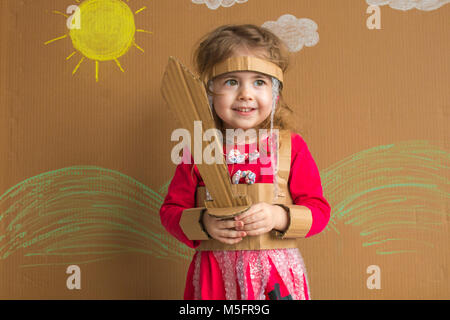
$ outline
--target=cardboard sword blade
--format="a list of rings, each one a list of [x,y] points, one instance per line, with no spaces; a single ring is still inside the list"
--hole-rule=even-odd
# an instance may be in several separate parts
[[[174,114],[182,128],[187,129],[194,137],[194,121],[201,121],[203,131],[207,130],[216,128],[213,116],[210,108],[206,91],[204,86],[200,79],[194,75],[174,57],[169,57],[169,61],[163,77],[161,89],[162,95],[172,113]],[[247,196],[237,196],[233,191],[225,159],[221,163],[216,163],[208,164],[202,161],[196,165],[211,196],[213,201],[205,201],[205,206],[209,208],[218,208],[221,216],[227,216],[227,210],[222,208],[239,207],[239,213],[251,204],[251,199]],[[221,142],[216,132],[211,143],[215,144],[212,150],[224,150]],[[193,143],[202,143],[201,151],[203,155],[203,139]],[[229,215],[235,215],[237,210],[230,210]],[[192,154],[192,146],[189,144],[189,148]],[[203,132],[200,136],[203,138]]]

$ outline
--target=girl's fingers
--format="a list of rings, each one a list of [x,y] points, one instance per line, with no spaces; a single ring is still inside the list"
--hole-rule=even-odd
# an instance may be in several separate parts
[[[248,210],[241,214],[235,217],[236,220],[242,220],[252,215],[256,212],[260,211],[260,208],[257,206],[255,205],[251,207]]]
[[[242,230],[247,231],[255,230],[258,229],[263,228],[267,225],[266,224],[264,220],[261,220],[246,224],[245,224]]]
[[[217,227],[220,229],[230,229],[242,227],[244,226],[244,222],[240,221],[230,220],[223,220],[219,222],[218,223]]]
[[[226,238],[239,238],[244,237],[248,234],[244,231],[239,231],[228,229],[222,229],[224,230],[219,230],[218,235],[219,237]]]
[[[249,209],[245,212],[241,214],[234,217],[235,220],[242,220],[251,215],[254,211]]]
[[[266,208],[267,204],[261,202],[253,205],[246,211],[243,213],[235,217],[236,220],[241,220],[245,219],[250,216],[254,215],[254,214],[262,211]]]
[[[265,217],[261,214],[264,211],[259,211],[255,212],[251,215],[245,217],[241,219],[238,220],[241,221],[245,224],[254,223],[252,222],[260,221],[260,220]]]

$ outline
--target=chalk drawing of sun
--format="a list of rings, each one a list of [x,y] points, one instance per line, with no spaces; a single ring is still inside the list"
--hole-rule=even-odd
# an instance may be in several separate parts
[[[133,12],[127,4],[121,0],[86,0],[82,2],[79,0],[75,0],[79,5],[72,7],[77,7],[76,19],[66,14],[59,11],[53,10],[53,13],[62,15],[69,19],[68,26],[72,24],[78,24],[79,27],[67,28],[68,32],[64,35],[50,40],[44,43],[46,45],[58,40],[70,37],[73,46],[75,50],[65,59],[68,60],[77,54],[82,55],[71,75],[74,75],[82,63],[87,59],[95,61],[95,78],[98,83],[99,79],[99,62],[114,60],[120,70],[125,72],[118,59],[128,52],[131,47],[135,47],[144,53],[144,51],[135,41],[135,36],[136,32],[142,32],[152,34],[152,32],[141,29],[136,29],[134,16],[147,8],[145,6]]]

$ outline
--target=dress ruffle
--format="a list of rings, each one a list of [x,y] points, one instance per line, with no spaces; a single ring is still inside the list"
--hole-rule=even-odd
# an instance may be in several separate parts
[[[193,289],[192,295],[186,295],[196,300],[205,299],[222,298],[229,300],[264,300],[269,298],[271,291],[281,288],[281,292],[274,292],[279,296],[286,299],[301,300],[310,299],[309,288],[307,281],[306,272],[301,254],[297,248],[290,249],[256,250],[232,251],[203,251],[197,252],[193,260],[190,273],[187,280],[192,282],[192,286],[187,286]]]

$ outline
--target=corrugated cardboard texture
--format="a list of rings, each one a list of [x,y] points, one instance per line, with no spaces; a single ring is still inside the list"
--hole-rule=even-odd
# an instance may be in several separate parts
[[[254,71],[264,73],[272,76],[283,82],[283,72],[278,66],[274,64],[258,58],[252,57],[232,57],[224,61],[213,67],[211,77],[212,78],[225,73],[233,71]]]
[[[311,30],[309,40],[291,44],[302,49],[291,53],[289,69],[285,76],[283,97],[295,113],[295,120],[319,167],[325,194],[333,208],[331,222],[321,234],[297,242],[305,261],[312,299],[450,299],[449,260],[449,119],[450,93],[448,89],[450,66],[449,4],[427,11],[415,9],[403,11],[381,5],[381,30],[367,28],[367,4],[365,0],[294,1],[250,0],[214,10],[190,1],[155,1],[135,0],[124,3],[132,10],[137,30],[134,45],[116,60],[94,62],[75,51],[66,26],[68,5],[80,4],[71,0],[1,0],[0,8],[0,298],[106,299],[111,298],[156,299],[182,299],[187,271],[193,251],[178,242],[161,227],[158,212],[175,168],[169,155],[177,142],[170,142],[171,131],[179,127],[160,94],[161,81],[169,56],[176,56],[192,70],[191,53],[199,38],[217,26],[228,23],[250,23],[261,25],[287,14],[310,19],[317,24],[318,43]],[[69,290],[67,284],[71,265],[79,266],[81,288]],[[379,270],[380,289],[369,289],[375,281],[371,270]]]

